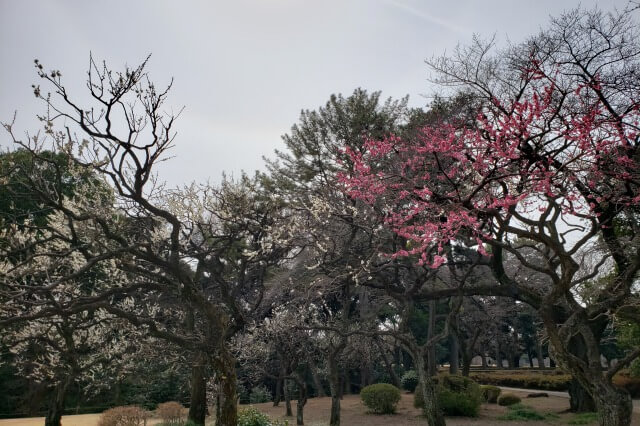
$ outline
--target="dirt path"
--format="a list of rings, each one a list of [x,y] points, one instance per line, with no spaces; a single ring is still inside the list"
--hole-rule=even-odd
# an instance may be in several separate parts
[[[473,425],[480,426],[521,426],[566,425],[575,415],[565,412],[568,408],[568,401],[566,397],[550,394],[549,398],[539,398],[527,399],[526,395],[532,390],[520,390],[509,388],[509,391],[522,397],[522,403],[532,407],[541,414],[553,413],[553,419],[542,421],[517,422],[500,420],[499,417],[505,414],[508,410],[495,404],[483,404],[479,418],[447,418],[447,426]],[[346,426],[402,426],[421,425],[426,426],[426,421],[421,416],[420,410],[413,408],[413,394],[403,394],[396,415],[376,415],[368,414],[358,395],[346,395],[341,404],[342,424]],[[330,398],[313,398],[308,401],[304,411],[306,426],[324,426],[328,424]],[[100,414],[86,414],[88,415],[64,416],[62,422],[63,426],[97,426]],[[289,421],[289,425],[295,425],[295,417],[284,418],[284,402],[278,407],[273,407],[271,403],[253,405],[260,410],[268,414],[273,418],[285,419]],[[33,418],[0,420],[0,426],[43,426],[44,418]],[[634,413],[632,426],[640,426],[640,414]],[[148,425],[155,425],[160,421],[156,419],[150,421]],[[292,407],[295,415],[295,401],[292,401]],[[206,425],[213,425],[209,420]]]
[[[574,414],[566,412],[569,407],[567,398],[560,396],[552,396],[545,398],[526,398],[530,390],[519,391],[515,389],[513,392],[522,398],[522,403],[532,407],[541,414],[553,413],[555,418],[550,420],[520,422],[499,420],[499,417],[507,413],[508,409],[494,404],[483,404],[479,418],[447,418],[447,426],[465,425],[492,426],[526,425],[531,426],[554,425],[567,425],[569,420],[573,418]],[[344,397],[341,404],[342,424],[350,426],[383,426],[426,425],[426,421],[421,416],[420,410],[413,408],[413,394],[403,394],[396,415],[376,415],[368,414],[358,395],[349,395]],[[305,426],[323,426],[328,425],[330,398],[311,398],[305,407]],[[290,425],[295,424],[295,417],[291,418],[284,417],[284,403],[279,407],[272,407],[271,403],[255,404],[254,406],[274,418],[283,419],[288,419]],[[640,414],[634,414],[632,426],[640,426]],[[295,401],[292,401],[292,408],[295,416]]]

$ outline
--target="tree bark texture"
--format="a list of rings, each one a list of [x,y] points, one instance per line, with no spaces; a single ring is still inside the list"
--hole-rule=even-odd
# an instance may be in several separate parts
[[[45,426],[61,426],[61,419],[64,409],[64,403],[67,390],[72,380],[72,376],[67,376],[60,381],[56,386],[54,390],[53,397],[50,401],[45,419]]]
[[[206,381],[205,377],[206,369],[206,356],[203,354],[198,354],[191,369],[190,397],[191,401],[188,414],[188,420],[196,425],[204,425],[206,416]]]

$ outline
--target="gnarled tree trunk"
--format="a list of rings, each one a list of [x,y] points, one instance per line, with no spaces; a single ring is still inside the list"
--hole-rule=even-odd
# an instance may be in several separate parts
[[[626,391],[618,388],[608,383],[602,383],[594,386],[594,396],[597,408],[599,423],[602,426],[627,426],[631,424],[631,420],[633,408],[631,396]]]
[[[574,376],[571,380],[568,391],[570,396],[570,410],[573,412],[592,412],[596,411],[596,405],[595,401],[586,389],[582,386],[578,380]],[[579,334],[572,337],[569,343],[569,352],[583,360],[587,361],[587,348],[583,338]]]
[[[61,419],[64,409],[64,403],[67,390],[73,379],[70,374],[61,380],[55,387],[52,397],[47,410],[47,414],[45,418],[45,426],[61,426]]]
[[[418,376],[419,385],[421,388],[424,402],[423,413],[427,420],[428,426],[446,426],[444,416],[440,408],[438,403],[435,384],[431,376],[427,375],[425,370],[424,355],[421,353],[416,354],[415,364]]]
[[[204,425],[206,416],[206,380],[205,376],[206,372],[206,354],[200,353],[195,358],[191,371],[190,395],[191,401],[188,414],[188,420],[196,425]]]
[[[226,347],[221,347],[220,353],[216,359],[216,368],[220,375],[220,386],[223,397],[222,405],[220,411],[220,420],[222,425],[227,426],[237,425],[237,381],[235,367],[235,361],[233,357]]]

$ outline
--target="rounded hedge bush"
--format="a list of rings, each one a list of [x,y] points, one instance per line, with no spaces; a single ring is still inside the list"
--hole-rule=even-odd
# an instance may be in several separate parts
[[[504,406],[508,406],[519,403],[521,402],[521,398],[513,394],[506,393],[506,394],[500,396],[497,400],[498,405]]]
[[[467,377],[456,375],[442,375],[438,381],[438,402],[445,415],[452,416],[458,416],[477,417],[482,401],[482,392],[478,383]]]
[[[475,417],[478,415],[480,406],[482,402],[482,393],[478,384],[467,377],[456,375],[444,375],[437,378],[438,384],[436,390],[439,405],[445,415],[452,416],[462,416]],[[424,401],[421,387],[417,387],[414,398],[414,406],[417,408],[424,408]]]
[[[416,370],[409,370],[401,377],[401,384],[403,389],[410,392],[414,392],[418,384],[418,376]]]
[[[478,417],[481,402],[478,396],[462,392],[456,392],[446,389],[439,389],[438,394],[438,401],[441,408],[445,415],[451,416]]]
[[[361,398],[363,402],[373,413],[380,414],[391,414],[395,413],[397,404],[400,400],[401,396],[400,390],[391,384],[381,383],[365,386],[360,393]]]
[[[499,387],[491,385],[482,385],[480,387],[484,401],[490,403],[496,403],[499,396],[500,396],[501,390]]]

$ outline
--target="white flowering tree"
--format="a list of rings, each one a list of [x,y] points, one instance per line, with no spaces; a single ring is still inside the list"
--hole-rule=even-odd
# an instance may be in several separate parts
[[[203,424],[206,412],[206,377],[210,368],[219,373],[223,404],[219,421],[223,424],[235,424],[237,416],[234,361],[226,342],[261,308],[263,282],[270,268],[290,252],[281,242],[290,240],[278,236],[281,228],[275,225],[281,215],[280,205],[268,197],[255,179],[244,176],[236,181],[227,179],[218,187],[196,185],[177,190],[167,190],[154,175],[157,163],[165,159],[175,137],[173,126],[178,114],[165,113],[165,102],[170,86],[160,91],[145,74],[146,61],[136,68],[115,72],[92,60],[88,76],[89,101],[82,105],[70,97],[59,71],[44,72],[44,67],[36,60],[37,74],[53,93],[48,93],[34,84],[34,94],[46,104],[46,114],[40,117],[44,125],[44,133],[18,138],[12,124],[4,125],[14,143],[35,163],[46,163],[46,150],[64,154],[75,171],[95,176],[95,186],[106,186],[114,193],[110,205],[101,205],[88,195],[73,199],[58,191],[50,191],[51,182],[63,182],[59,168],[52,167],[53,181],[40,173],[22,174],[24,183],[43,205],[56,212],[65,229],[48,236],[39,231],[48,225],[38,224],[33,229],[33,245],[63,244],[57,252],[43,251],[42,258],[54,263],[61,258],[74,258],[73,262],[57,277],[47,276],[46,269],[32,257],[23,258],[24,268],[43,275],[43,286],[25,289],[39,299],[49,288],[75,291],[74,278],[112,264],[119,272],[118,278],[106,288],[80,297],[67,296],[53,305],[45,303],[28,313],[17,303],[17,280],[3,280],[2,296],[6,297],[0,321],[4,325],[63,314],[102,309],[148,331],[154,337],[166,340],[192,353],[191,404],[189,418],[196,424]]]

